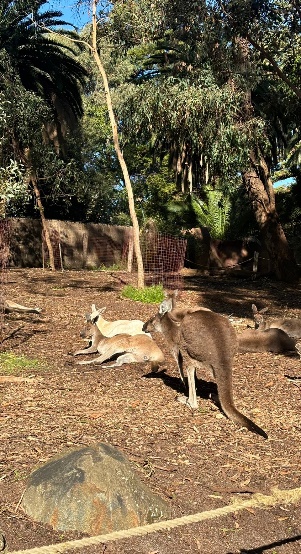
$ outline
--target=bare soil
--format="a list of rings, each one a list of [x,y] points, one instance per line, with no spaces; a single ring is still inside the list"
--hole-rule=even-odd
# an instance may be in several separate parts
[[[257,422],[269,435],[268,441],[246,431],[227,419],[210,398],[217,388],[206,373],[198,375],[199,410],[194,412],[176,401],[176,396],[184,392],[176,367],[161,337],[155,337],[167,356],[162,372],[151,374],[148,364],[134,364],[111,368],[76,365],[76,360],[69,353],[84,346],[79,334],[92,303],[107,307],[106,319],[135,318],[145,320],[156,312],[157,307],[123,299],[121,293],[123,286],[135,278],[125,273],[75,271],[55,272],[38,269],[6,271],[2,277],[2,291],[7,298],[26,305],[42,307],[42,315],[27,314],[3,316],[1,350],[39,360],[42,365],[8,375],[0,364],[0,419],[1,429],[0,452],[0,527],[5,535],[9,551],[39,547],[83,537],[79,532],[63,533],[29,519],[20,506],[29,473],[55,455],[71,448],[105,442],[119,448],[131,462],[145,483],[170,503],[172,518],[226,506],[234,500],[251,499],[255,493],[270,494],[274,487],[289,489],[300,487],[301,375],[299,357],[269,354],[237,354],[233,370],[234,397],[237,408]],[[227,516],[152,534],[68,551],[72,553],[143,554],[201,553],[210,554],[241,554],[245,553],[296,554],[301,552],[301,504],[283,504],[270,508],[245,510]],[[300,317],[301,288],[268,281],[197,275],[188,272],[184,276],[179,302],[183,306],[203,305],[230,317],[238,332],[251,324],[251,303],[269,307],[269,316]]]

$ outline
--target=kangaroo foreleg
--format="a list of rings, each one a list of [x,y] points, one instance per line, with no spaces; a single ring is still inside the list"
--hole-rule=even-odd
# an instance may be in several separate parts
[[[81,350],[74,352],[73,356],[88,354],[97,353],[98,351],[96,346],[92,344],[91,346]]]
[[[125,352],[121,350],[120,352],[115,348],[111,347],[111,348],[104,349],[99,357],[92,360],[86,361],[81,361],[77,363],[81,365],[92,364],[98,364],[98,365],[111,358],[116,354]]]

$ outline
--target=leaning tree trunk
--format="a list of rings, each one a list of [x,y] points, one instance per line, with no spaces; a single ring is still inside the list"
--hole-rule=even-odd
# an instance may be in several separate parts
[[[51,270],[55,270],[55,266],[53,248],[51,243],[49,231],[47,221],[44,214],[44,208],[41,200],[39,186],[38,188],[36,176],[34,172],[32,172],[30,178],[33,188],[36,200],[40,215],[43,230],[46,244],[48,250],[49,256],[49,262]]]
[[[268,253],[276,278],[284,282],[293,283],[299,280],[298,267],[293,253],[290,249],[276,210],[275,197],[272,181],[270,177],[268,167],[262,155],[256,156],[255,152],[251,152],[250,159],[251,163],[249,169],[243,173],[243,181],[249,198],[252,204],[257,223],[261,232],[261,239]]]
[[[33,188],[34,193],[39,211],[41,220],[42,227],[44,234],[45,240],[49,255],[49,262],[51,270],[55,270],[55,266],[53,248],[51,243],[49,231],[47,221],[44,214],[44,209],[43,204],[41,200],[40,191],[38,185],[36,172],[31,163],[31,151],[29,147],[22,152],[22,158],[24,161],[24,163],[27,167],[27,175],[28,185],[31,184]]]
[[[92,50],[93,56],[103,80],[103,82],[108,110],[112,130],[114,146],[123,175],[128,197],[129,209],[133,227],[133,239],[134,247],[137,263],[137,284],[138,288],[144,288],[144,271],[142,255],[140,246],[139,227],[138,221],[135,209],[133,192],[127,166],[120,147],[116,121],[113,109],[110,91],[106,73],[97,50],[96,31],[96,9],[98,0],[93,0],[92,7],[92,37],[93,45]]]

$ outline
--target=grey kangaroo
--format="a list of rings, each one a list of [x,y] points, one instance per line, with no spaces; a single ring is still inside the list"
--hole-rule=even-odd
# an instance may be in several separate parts
[[[144,324],[143,330],[150,332],[154,330],[163,334],[177,363],[181,378],[184,382],[184,368],[186,369],[188,381],[189,396],[179,400],[186,403],[193,409],[197,409],[198,405],[195,384],[195,372],[197,367],[210,367],[217,384],[219,401],[224,413],[231,419],[252,432],[267,438],[267,433],[248,418],[238,411],[234,405],[232,387],[232,371],[233,359],[238,347],[236,332],[227,318],[217,313],[205,309],[193,310],[176,310],[176,300],[177,291],[173,292],[161,304],[157,313]]]
[[[286,334],[295,339],[301,339],[301,320],[296,318],[278,318],[268,322],[265,320],[264,315],[268,310],[268,308],[258,309],[255,304],[252,304],[252,308],[253,316],[255,324],[255,329],[261,331],[273,328],[282,329]]]
[[[276,353],[287,352],[294,352],[296,349],[296,339],[291,337],[281,329],[274,328],[264,330],[250,329],[245,329],[238,335],[239,347],[239,352],[267,352],[267,351]]]

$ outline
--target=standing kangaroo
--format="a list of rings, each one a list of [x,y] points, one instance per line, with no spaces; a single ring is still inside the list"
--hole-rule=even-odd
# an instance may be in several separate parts
[[[252,432],[267,438],[267,434],[258,426],[248,418],[238,411],[234,405],[232,389],[232,371],[233,359],[238,347],[236,332],[227,318],[217,313],[205,309],[193,310],[177,310],[175,300],[177,290],[164,300],[159,307],[158,313],[144,324],[143,331],[150,331],[154,330],[163,334],[168,343],[179,368],[181,378],[184,382],[184,368],[186,369],[188,381],[189,393],[188,399],[184,396],[178,400],[186,403],[193,409],[197,409],[198,405],[195,384],[195,372],[197,367],[210,367],[217,384],[219,401],[224,412],[230,419]]]

